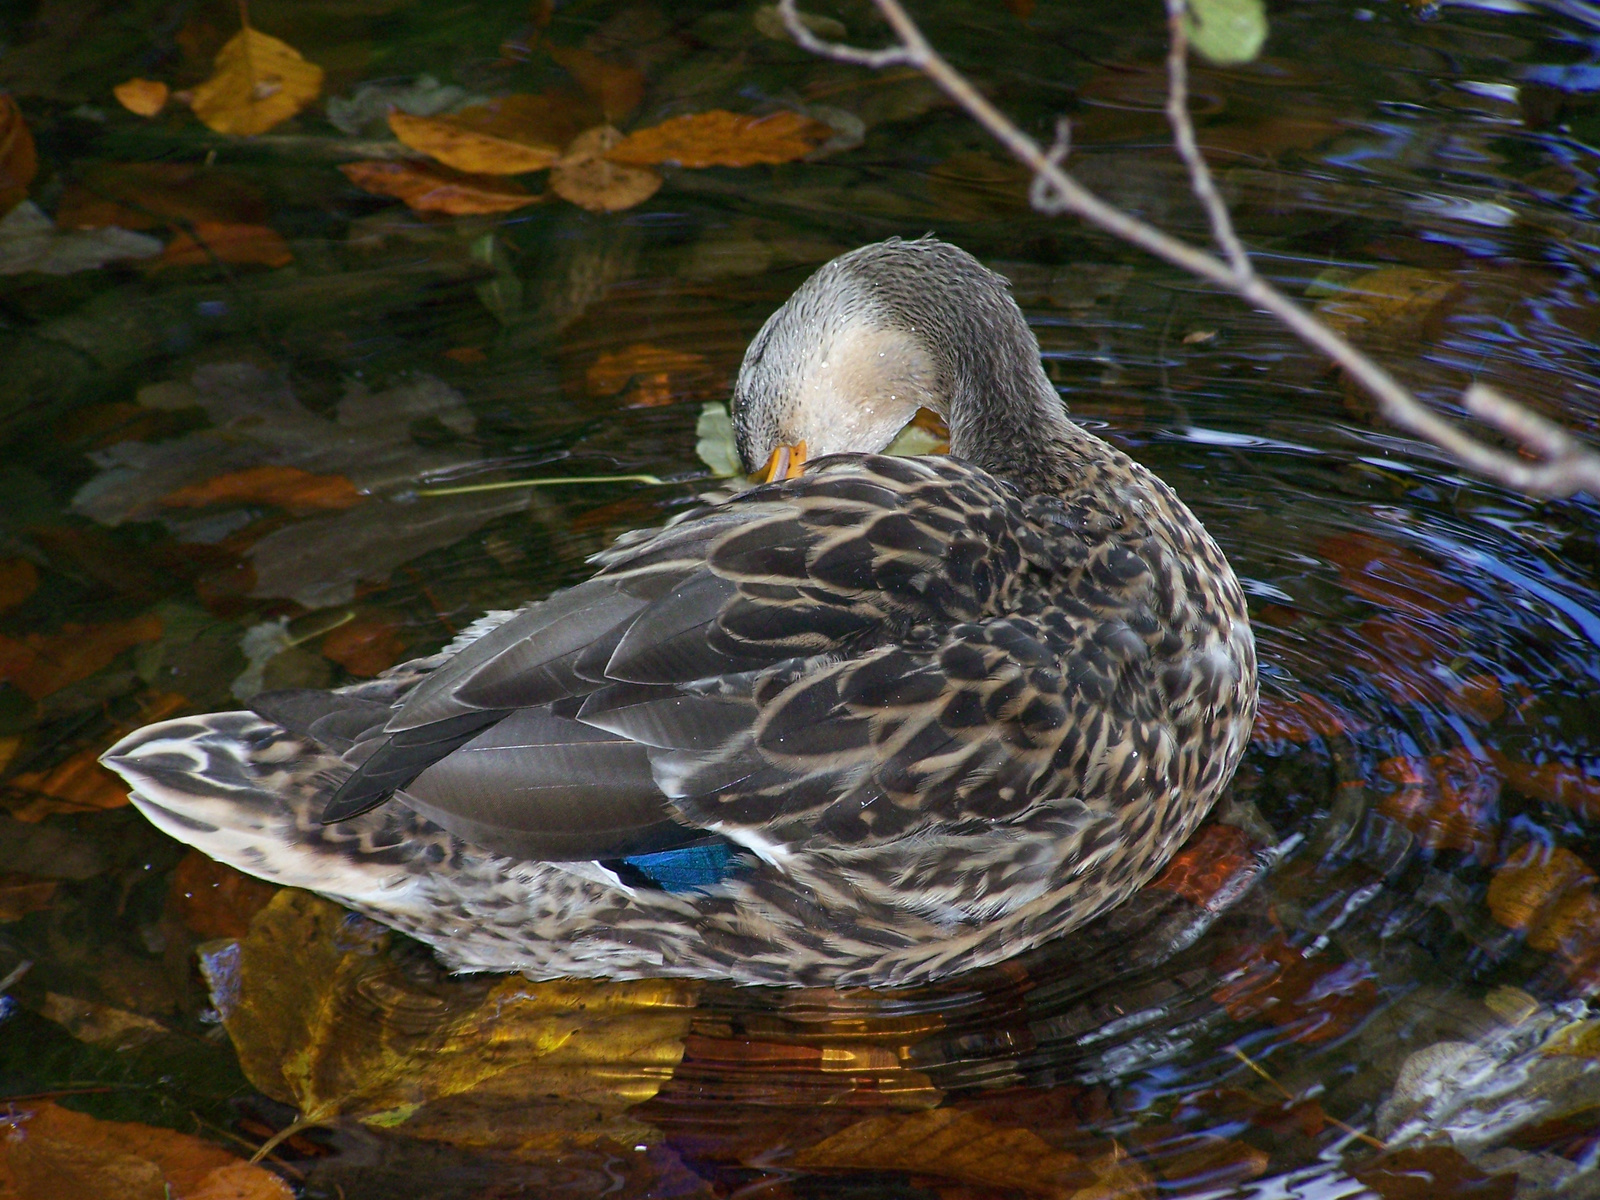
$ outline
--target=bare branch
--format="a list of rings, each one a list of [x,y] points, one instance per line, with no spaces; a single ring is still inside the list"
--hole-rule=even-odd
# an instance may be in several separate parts
[[[1220,286],[1275,317],[1304,342],[1326,355],[1374,398],[1382,415],[1399,427],[1443,449],[1463,465],[1505,486],[1531,494],[1558,497],[1584,491],[1600,497],[1600,455],[1565,431],[1517,403],[1479,384],[1468,388],[1462,402],[1472,415],[1521,444],[1532,460],[1488,444],[1426,406],[1387,371],[1300,305],[1256,275],[1195,141],[1187,109],[1186,39],[1182,25],[1184,0],[1166,0],[1173,45],[1168,61],[1170,91],[1167,109],[1179,155],[1188,167],[1191,185],[1207,213],[1213,233],[1229,262],[1177,239],[1102,200],[1076,181],[1064,168],[1068,142],[1059,125],[1056,144],[1047,152],[983,96],[973,84],[934,50],[898,0],[872,0],[899,40],[898,44],[875,52],[821,40],[803,25],[794,0],[779,0],[780,13],[797,44],[825,58],[868,66],[908,65],[920,70],[1035,174],[1031,197],[1036,207],[1049,214],[1071,213],[1098,228],[1196,276]]]
[[[1254,267],[1234,230],[1227,206],[1218,192],[1198,145],[1188,107],[1187,35],[1185,20],[1188,11],[1186,0],[1166,0],[1169,30],[1167,118],[1173,131],[1175,148],[1188,169],[1192,190],[1206,212],[1213,236],[1237,275],[1243,280],[1255,276]]]

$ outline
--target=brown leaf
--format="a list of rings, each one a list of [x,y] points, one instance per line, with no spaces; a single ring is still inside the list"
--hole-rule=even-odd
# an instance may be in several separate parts
[[[1203,908],[1211,904],[1218,895],[1226,891],[1241,871],[1253,868],[1256,861],[1255,845],[1244,831],[1229,825],[1211,824],[1198,831],[1173,858],[1164,869],[1147,887],[1176,894]]]
[[[180,224],[262,224],[270,214],[265,200],[253,186],[223,169],[196,163],[98,163],[85,169],[80,178],[68,184],[56,209],[57,226],[64,229],[96,228],[113,225],[129,229],[149,229],[168,221]]]
[[[634,68],[610,62],[586,50],[545,43],[543,47],[547,54],[566,70],[590,98],[599,105],[606,122],[613,123],[622,121],[633,112],[643,98],[646,82],[643,73]]]
[[[169,88],[165,83],[141,78],[133,78],[113,87],[113,95],[126,109],[140,116],[153,117],[159,114],[165,106],[169,96]]]
[[[1386,339],[1418,337],[1430,321],[1444,305],[1462,292],[1460,281],[1441,273],[1408,266],[1391,266],[1359,273],[1341,271],[1325,272],[1313,284],[1315,291],[1328,296],[1317,303],[1314,311],[1328,324],[1347,337],[1360,339],[1378,334]]]
[[[224,475],[168,493],[160,502],[167,507],[203,507],[212,503],[273,504],[297,515],[319,511],[348,509],[366,499],[348,478],[338,475],[315,475],[291,466],[266,465]]]
[[[152,268],[188,265],[210,265],[216,260],[236,264],[259,264],[275,267],[286,266],[294,260],[286,240],[275,230],[266,226],[204,222],[196,225],[193,232],[181,231],[167,246],[162,256],[151,263]]]
[[[661,177],[649,169],[620,165],[609,159],[607,152],[619,144],[622,134],[607,124],[590,130],[576,137],[550,174],[550,188],[559,196],[590,211],[601,212],[621,211],[648,200],[662,185]]]
[[[185,926],[202,938],[243,938],[248,932],[251,920],[276,895],[277,887],[218,862],[192,848],[174,869],[169,891],[169,901]]]
[[[673,162],[683,167],[744,166],[763,163],[776,164],[804,157],[835,134],[831,126],[788,111],[757,117],[716,110],[670,119],[662,124],[634,131],[605,152],[610,162],[641,166]]]
[[[1557,762],[1530,764],[1512,758],[1498,751],[1490,750],[1491,755],[1507,784],[1528,795],[1567,807],[1588,820],[1600,819],[1600,780],[1580,767]]]
[[[47,1019],[61,1026],[80,1041],[117,1050],[128,1050],[147,1043],[167,1034],[169,1030],[159,1022],[122,1008],[48,991],[39,1012]]]
[[[0,680],[9,680],[36,701],[71,683],[97,672],[126,650],[137,644],[158,640],[162,634],[162,623],[155,614],[145,614],[130,620],[86,627],[70,623],[54,634],[31,633],[20,639],[0,635]]]
[[[407,648],[407,642],[401,634],[402,622],[390,614],[372,612],[359,615],[330,632],[322,641],[321,652],[327,658],[338,663],[353,674],[365,677],[375,676],[399,660]]]
[[[469,1092],[514,1070],[537,1082],[537,1093],[619,1112],[653,1095],[681,1057],[697,987],[683,981],[533,983],[515,976],[502,979],[423,977],[388,956],[389,932],[309,893],[284,888],[253,919],[248,937],[203,951],[202,964],[243,1070],[254,1085],[317,1120],[339,1113],[367,1117],[388,1125],[403,1121],[421,1104]]]
[[[118,727],[106,735],[105,743],[97,743],[73,754],[50,769],[19,773],[5,782],[6,804],[14,818],[35,823],[54,813],[80,813],[118,808],[128,804],[127,788],[120,778],[99,764],[98,757],[105,745],[138,726],[176,715],[189,707],[187,699],[181,695],[164,693],[151,696],[136,722]]]
[[[24,603],[38,587],[38,573],[33,561],[22,558],[0,559],[0,613]]]
[[[560,158],[563,147],[587,125],[583,102],[568,93],[550,92],[541,94],[515,94],[470,107],[446,117],[420,117],[392,109],[387,119],[391,129],[402,143],[459,171],[487,175],[515,175],[549,168]]]
[[[13,97],[9,95],[0,95],[0,216],[6,214],[26,197],[28,188],[37,173],[37,157],[34,140]]]
[[[1027,1129],[1002,1127],[961,1109],[941,1108],[913,1114],[876,1116],[860,1121],[794,1156],[793,1165],[803,1169],[840,1169],[898,1171],[951,1179],[982,1186],[1017,1189],[1033,1195],[1062,1198],[1144,1197],[1154,1193],[1149,1176],[1114,1149],[1095,1160],[1056,1148]]]
[[[320,93],[324,71],[306,60],[288,43],[247,27],[226,42],[216,56],[212,77],[192,90],[190,102],[195,114],[207,125],[218,133],[249,136],[264,133],[296,114]]]
[[[1447,754],[1432,756],[1425,762],[1409,758],[1392,758],[1379,763],[1378,772],[1399,789],[1381,799],[1378,810],[1415,832],[1426,848],[1471,851],[1484,861],[1492,858],[1497,836],[1496,822],[1500,784],[1498,774],[1463,746]]]
[[[588,394],[596,396],[613,396],[628,390],[627,402],[631,408],[665,405],[697,394],[696,383],[703,389],[709,383],[712,371],[709,361],[702,355],[637,343],[622,350],[602,352],[586,372],[585,381]]]
[[[1298,700],[1262,693],[1253,733],[1253,740],[1272,741],[1291,741],[1303,744],[1317,738],[1334,738],[1352,726],[1349,718],[1335,710],[1329,703],[1309,693],[1301,693]]]
[[[1320,540],[1318,551],[1339,569],[1341,583],[1350,592],[1377,605],[1421,615],[1442,615],[1456,609],[1468,600],[1467,591],[1447,578],[1435,563],[1412,551],[1365,532],[1353,531]]]
[[[1569,894],[1587,890],[1595,881],[1595,874],[1581,858],[1563,847],[1547,847],[1535,842],[1524,847],[1496,871],[1489,885],[1486,900],[1494,920],[1504,927],[1526,933],[1531,944],[1538,942],[1535,948],[1552,949],[1555,941],[1544,932],[1549,917],[1556,905]]]
[[[1517,1189],[1518,1176],[1514,1173],[1486,1175],[1450,1145],[1428,1145],[1403,1148],[1386,1153],[1352,1172],[1356,1180],[1386,1200],[1511,1200]]]
[[[531,193],[516,183],[496,176],[472,175],[418,161],[361,161],[341,165],[339,169],[357,186],[367,191],[400,199],[415,211],[462,215],[508,212],[539,201],[543,197]]]
[[[1233,948],[1220,955],[1213,968],[1223,976],[1236,976],[1212,994],[1235,1020],[1263,1019],[1288,1031],[1295,1041],[1311,1044],[1327,1041],[1350,1030],[1377,1002],[1377,991],[1368,968],[1358,962],[1337,963],[1324,957],[1308,958],[1281,938]]]
[[[174,1131],[133,1122],[103,1121],[44,1101],[12,1106],[3,1123],[10,1129],[0,1142],[0,1154],[14,1179],[18,1200],[233,1200],[292,1200],[293,1192],[280,1178],[200,1139]]]
[[[0,875],[0,922],[16,921],[27,914],[49,908],[59,885],[60,880],[42,879],[23,874],[7,873]]]

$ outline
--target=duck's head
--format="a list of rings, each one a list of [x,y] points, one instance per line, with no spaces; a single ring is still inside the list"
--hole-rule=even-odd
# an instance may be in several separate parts
[[[923,406],[943,416],[951,429],[951,452],[998,472],[1014,475],[1048,445],[1074,429],[1041,366],[1038,345],[1004,279],[955,246],[927,237],[909,242],[896,238],[850,251],[821,267],[769,318],[750,345],[736,381],[731,408],[737,448],[747,471],[756,471],[783,448],[803,444],[809,457],[848,451],[875,453],[885,448]]]

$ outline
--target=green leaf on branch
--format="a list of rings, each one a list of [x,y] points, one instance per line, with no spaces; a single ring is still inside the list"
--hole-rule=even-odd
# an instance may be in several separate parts
[[[1252,61],[1259,53],[1267,35],[1267,22],[1263,0],[1187,0],[1186,33],[1193,50],[1217,65],[1234,65]]]

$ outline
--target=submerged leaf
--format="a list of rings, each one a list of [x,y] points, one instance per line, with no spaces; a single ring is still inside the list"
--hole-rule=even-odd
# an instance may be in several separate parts
[[[217,260],[234,264],[258,264],[274,267],[286,266],[293,261],[293,255],[281,234],[267,226],[201,222],[191,231],[180,232],[153,266],[210,265]]]
[[[590,98],[599,105],[607,122],[620,122],[633,112],[643,97],[646,81],[644,75],[635,68],[610,62],[587,50],[546,43],[543,47],[546,53],[567,71]]]
[[[532,1094],[572,1100],[618,1112],[655,1094],[681,1056],[697,988],[682,981],[532,983],[515,976],[504,979],[421,977],[389,957],[390,933],[309,893],[286,888],[254,918],[247,938],[208,949],[201,958],[215,1001],[250,1082],[271,1096],[295,1104],[312,1120],[342,1114],[369,1117],[384,1125],[403,1122],[424,1104],[471,1090],[514,1071],[522,1077],[521,1104]]]
[[[23,201],[0,220],[0,275],[14,275],[28,272],[61,275],[96,269],[118,260],[153,258],[162,252],[163,246],[159,239],[113,226],[86,231],[64,233],[31,201]]]
[[[0,93],[0,215],[7,213],[23,201],[37,171],[37,155],[34,141],[14,97]]]
[[[603,125],[587,131],[576,137],[550,174],[550,189],[566,200],[590,211],[613,212],[633,207],[653,196],[663,183],[659,175],[647,169],[617,164],[607,153],[621,142],[622,135],[610,125]]]
[[[157,640],[162,636],[162,622],[154,613],[127,620],[88,627],[68,624],[55,634],[32,633],[18,640],[0,635],[0,680],[8,680],[34,699],[40,699],[71,683],[99,671],[124,651],[139,643]]]
[[[537,202],[542,198],[512,181],[491,175],[472,175],[418,161],[362,161],[340,165],[340,170],[355,185],[367,191],[400,199],[415,211],[462,215],[509,212]]]
[[[178,489],[163,497],[161,503],[167,507],[197,507],[220,503],[271,504],[296,514],[350,508],[366,499],[348,478],[338,475],[315,475],[291,466],[267,465],[214,477],[202,483]]]
[[[1256,58],[1266,38],[1268,26],[1263,0],[1186,0],[1185,28],[1192,48],[1212,62],[1222,66],[1246,63]]]
[[[0,612],[16,607],[26,601],[38,587],[38,572],[33,562],[24,558],[0,559]]]
[[[305,60],[293,47],[278,39],[247,27],[226,42],[216,56],[213,76],[192,91],[191,104],[196,115],[215,132],[245,136],[264,133],[298,113],[320,93],[323,69]]]
[[[388,123],[395,136],[405,145],[460,171],[486,175],[515,175],[549,168],[561,155],[562,149],[586,124],[581,97],[576,104],[572,95],[555,92],[542,94],[514,94],[466,108],[445,117],[416,116],[397,110],[389,112]]]
[[[105,739],[73,754],[49,769],[19,773],[6,781],[7,804],[13,817],[26,822],[37,822],[52,814],[90,812],[122,807],[128,803],[127,787],[120,778],[99,763],[99,756],[105,745],[138,726],[173,716],[189,707],[187,699],[179,694],[154,694],[146,703],[138,719],[132,723],[115,728]]]
[[[165,83],[141,78],[133,78],[113,87],[113,94],[123,107],[140,116],[153,117],[159,114],[165,106],[169,97],[169,88]]]
[[[806,156],[835,135],[832,126],[788,111],[760,117],[717,110],[673,118],[661,124],[634,131],[605,152],[611,162],[641,166],[670,163],[693,168],[785,163]]]
[[[626,391],[630,406],[648,407],[669,404],[703,389],[711,375],[711,363],[702,355],[664,348],[643,343],[637,343],[622,350],[602,352],[585,374],[586,391],[592,396],[613,396]]]

